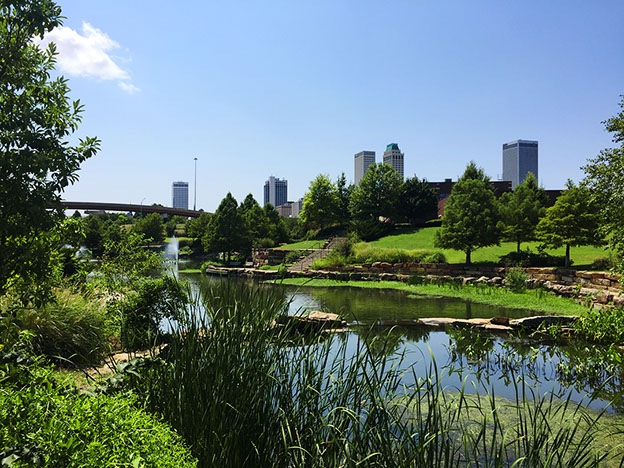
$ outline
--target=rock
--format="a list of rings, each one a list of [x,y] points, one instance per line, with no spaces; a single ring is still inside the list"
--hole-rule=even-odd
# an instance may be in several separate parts
[[[510,321],[508,317],[494,317],[490,319],[490,323],[496,325],[508,326]]]
[[[499,276],[496,276],[488,280],[489,283],[498,285],[502,284],[503,278]]]
[[[471,284],[475,281],[475,278],[470,276],[468,277],[464,277],[462,281],[463,286],[464,285]]]
[[[485,276],[481,276],[475,281],[478,283],[485,283],[489,282],[489,278]]]
[[[280,325],[285,325],[292,324],[295,329],[300,332],[308,332],[344,328],[346,325],[346,321],[342,320],[337,314],[327,313],[319,311],[314,311],[307,314],[309,315],[297,316],[284,315],[277,318],[276,323]]]
[[[578,320],[578,316],[562,316],[550,315],[548,316],[539,316],[510,320],[509,325],[515,328],[525,328],[534,330],[539,328],[542,326],[571,326]]]

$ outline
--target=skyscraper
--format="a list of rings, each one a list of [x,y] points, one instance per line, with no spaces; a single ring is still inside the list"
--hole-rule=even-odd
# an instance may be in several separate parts
[[[172,208],[188,209],[188,182],[177,181],[172,183]]]
[[[287,202],[287,180],[281,180],[272,176],[265,182],[264,189],[264,205],[271,203],[275,207],[282,205]]]
[[[354,155],[354,184],[357,185],[367,171],[370,165],[375,164],[375,151],[362,151]]]
[[[402,181],[404,177],[404,154],[400,150],[397,143],[392,143],[387,145],[386,150],[383,156],[383,162],[392,166],[399,175]]]
[[[538,141],[518,140],[503,144],[503,180],[512,181],[512,188],[514,188],[525,180],[528,172],[532,172],[538,181]]]

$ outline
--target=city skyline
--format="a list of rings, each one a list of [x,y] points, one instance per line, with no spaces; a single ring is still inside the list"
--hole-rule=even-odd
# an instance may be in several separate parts
[[[194,157],[199,159],[197,178],[197,208],[213,212],[228,191],[240,202],[250,191],[258,201],[264,196],[258,174],[277,173],[288,178],[292,201],[301,198],[314,177],[322,172],[335,181],[342,171],[351,179],[353,154],[363,149],[384,153],[380,142],[398,142],[406,157],[404,175],[439,180],[460,175],[470,160],[476,160],[493,179],[501,178],[500,145],[524,135],[539,142],[541,154],[539,182],[547,188],[562,188],[568,178],[578,182],[583,176],[580,166],[613,143],[601,123],[616,113],[624,79],[623,1],[501,3],[489,0],[473,5],[458,1],[435,3],[320,2],[277,5],[253,0],[245,4],[191,3],[184,9],[171,9],[158,0],[147,10],[138,3],[115,0],[104,3],[62,0],[64,27],[51,35],[59,51],[57,71],[67,77],[72,97],[84,104],[83,121],[72,140],[93,135],[102,140],[101,152],[81,165],[80,180],[62,195],[68,200],[169,204],[171,179],[193,181]],[[390,35],[384,25],[393,24]]]

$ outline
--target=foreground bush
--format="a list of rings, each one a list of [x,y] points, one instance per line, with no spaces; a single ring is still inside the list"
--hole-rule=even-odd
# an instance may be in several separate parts
[[[562,403],[523,391],[524,385],[516,380],[517,397],[511,404],[516,419],[506,427],[498,417],[497,400],[494,396],[470,400],[462,391],[450,400],[439,385],[435,368],[428,376],[411,375],[412,385],[404,387],[404,375],[412,371],[401,368],[401,359],[387,358],[393,351],[392,340],[358,340],[356,345],[347,344],[348,334],[326,339],[312,333],[303,338],[288,327],[276,328],[272,325],[278,315],[285,312],[287,304],[279,291],[253,286],[220,282],[204,294],[203,309],[198,301],[193,304],[168,349],[162,353],[162,365],[149,367],[135,383],[135,389],[149,409],[161,415],[184,436],[202,466],[238,467],[243,466],[323,466],[334,467],[377,466],[510,466],[519,461],[515,466],[602,466],[608,455],[594,451],[595,420],[569,401]]]
[[[2,466],[88,467],[194,467],[196,463],[178,435],[154,416],[136,408],[133,398],[101,395],[94,397],[82,395],[71,389],[60,387],[52,380],[51,370],[42,368],[22,359],[18,364],[19,356],[0,353],[0,448]]]
[[[41,354],[57,360],[69,360],[75,363],[98,363],[107,350],[109,331],[105,308],[102,302],[96,300],[71,291],[66,288],[55,292],[54,301],[40,307],[28,308],[13,308],[9,301],[4,304],[6,321],[10,321],[9,316],[13,318],[12,326],[16,330],[27,330],[33,333],[31,342],[34,354]]]

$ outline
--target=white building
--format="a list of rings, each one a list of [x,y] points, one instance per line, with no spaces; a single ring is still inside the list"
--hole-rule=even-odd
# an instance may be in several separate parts
[[[404,154],[400,150],[397,143],[392,143],[387,145],[386,150],[383,156],[383,163],[388,164],[393,167],[403,182],[404,176]]]
[[[188,209],[188,182],[177,181],[172,183],[172,207],[182,209]]]
[[[375,163],[375,151],[362,151],[354,155],[354,184],[358,185],[360,181],[371,165]]]
[[[287,201],[287,180],[281,180],[271,175],[265,183],[264,190],[264,205],[271,203],[275,207],[285,204]]]

